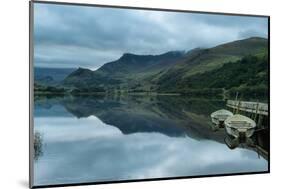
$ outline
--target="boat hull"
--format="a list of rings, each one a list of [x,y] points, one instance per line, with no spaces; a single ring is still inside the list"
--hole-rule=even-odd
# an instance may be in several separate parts
[[[219,110],[215,112],[214,111],[211,115],[211,120],[213,124],[220,127],[224,127],[224,122],[228,117],[233,116],[232,112],[231,112],[227,110],[222,109],[220,110]]]
[[[253,128],[245,130],[233,129],[235,128],[228,127],[224,127],[226,128],[226,132],[230,135],[236,138],[241,138],[248,137],[248,138],[252,136],[254,133],[255,129]]]
[[[223,127],[224,125],[224,120],[220,120],[215,118],[212,118],[212,123],[216,125],[216,126]]]
[[[253,120],[247,117],[242,115],[237,114],[225,120],[224,124],[225,124],[226,131],[228,134],[237,138],[239,137],[243,138],[246,137],[250,137],[254,134],[255,130],[256,124]]]

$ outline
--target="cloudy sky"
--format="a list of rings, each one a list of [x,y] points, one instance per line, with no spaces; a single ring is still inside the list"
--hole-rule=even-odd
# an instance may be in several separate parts
[[[159,54],[174,50],[189,50],[198,47],[211,47],[222,43],[254,36],[267,37],[267,18],[217,15],[192,13],[182,13],[155,11],[106,8],[62,5],[35,3],[34,14],[34,54],[35,66],[42,67],[82,67],[94,70],[98,68],[105,63],[118,59],[124,53],[128,52],[136,54]]]

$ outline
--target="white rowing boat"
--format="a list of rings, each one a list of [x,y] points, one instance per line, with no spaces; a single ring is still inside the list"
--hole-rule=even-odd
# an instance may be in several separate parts
[[[224,122],[228,117],[233,116],[233,113],[227,110],[223,109],[216,111],[211,114],[211,118],[213,123],[218,126],[222,127],[224,124]]]
[[[233,136],[237,138],[240,137],[251,137],[253,134],[255,130],[256,125],[255,121],[245,116],[238,114],[232,116],[227,118],[224,122],[225,127],[228,134]]]

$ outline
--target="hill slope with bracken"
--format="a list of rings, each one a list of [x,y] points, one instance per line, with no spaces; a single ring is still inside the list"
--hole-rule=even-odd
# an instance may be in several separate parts
[[[176,64],[168,70],[164,72],[159,74],[153,81],[163,90],[170,90],[175,87],[176,83],[182,83],[185,79],[194,75],[199,74],[217,69],[228,63],[237,61],[248,55],[255,55],[264,54],[267,50],[267,39],[261,38],[248,38],[248,39],[236,41],[220,45],[213,48],[199,50],[191,56],[187,56],[187,57]]]

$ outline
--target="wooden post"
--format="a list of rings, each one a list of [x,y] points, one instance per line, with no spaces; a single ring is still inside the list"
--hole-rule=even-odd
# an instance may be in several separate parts
[[[238,103],[236,113],[237,115],[239,113],[240,101],[238,101]]]
[[[238,97],[238,92],[236,92],[235,102],[234,103],[233,110],[233,114],[235,114],[235,108]]]
[[[258,119],[257,126],[260,128],[262,128],[262,125],[263,115],[259,114]]]
[[[257,101],[256,110],[254,121],[256,121],[257,116],[258,112],[259,103]]]

